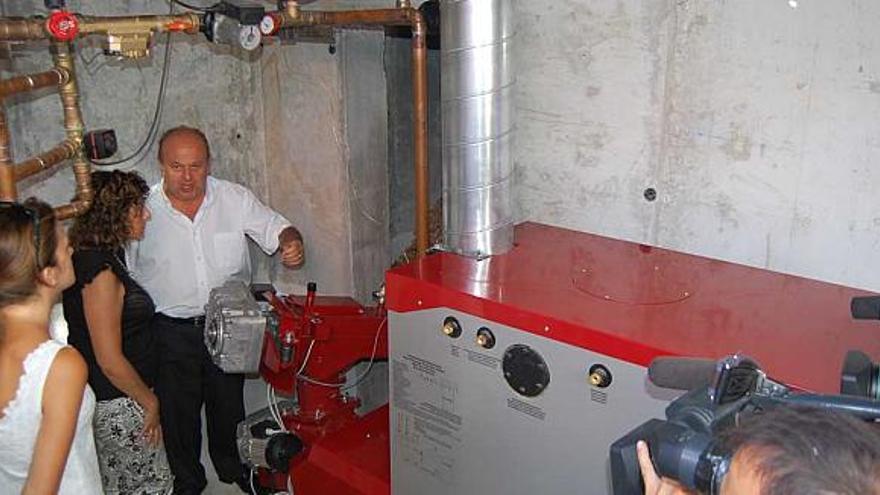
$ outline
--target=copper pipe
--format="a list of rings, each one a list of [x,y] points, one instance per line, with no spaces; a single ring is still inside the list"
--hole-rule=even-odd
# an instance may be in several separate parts
[[[200,25],[199,17],[195,14],[187,13],[188,14],[169,15],[122,16],[116,17],[78,16],[79,21],[79,32],[82,37],[93,34],[129,34],[155,32],[184,32],[192,34],[198,33]]]
[[[54,148],[16,165],[12,165],[12,158],[9,149],[9,136],[8,127],[4,117],[1,131],[2,135],[0,147],[0,163],[3,169],[0,181],[4,190],[4,196],[17,196],[15,182],[58,163],[75,155],[77,148],[73,141],[66,140]],[[30,91],[55,85],[65,85],[71,80],[69,69],[56,67],[49,71],[35,74],[14,77],[9,79],[0,81],[0,99],[13,94]]]
[[[31,18],[26,19],[22,18],[6,18],[0,20],[0,41],[19,41],[44,39],[48,37],[48,33],[45,30],[43,20]]]
[[[428,173],[427,100],[428,89],[427,81],[426,25],[423,18],[418,11],[414,11],[418,14],[416,22],[413,26],[412,39],[412,64],[414,145],[415,187],[415,204],[416,246],[419,256],[427,252],[429,240],[428,227],[429,179]]]
[[[30,91],[46,87],[64,84],[69,80],[70,76],[68,72],[64,69],[53,68],[52,70],[40,73],[15,77],[4,80],[0,80],[0,99],[18,93]]]
[[[91,167],[82,149],[84,126],[80,109],[78,91],[76,80],[74,60],[71,51],[71,44],[64,42],[52,42],[52,56],[56,68],[66,70],[70,76],[69,80],[61,86],[59,90],[63,108],[65,132],[68,140],[64,141],[74,147],[73,156],[73,167],[76,185],[75,199],[69,204],[56,207],[55,212],[57,218],[64,219],[79,215],[90,207],[94,193],[91,182]]]
[[[321,25],[348,26],[389,26],[393,25],[406,26],[413,26],[416,17],[421,18],[421,13],[414,9],[376,9],[345,11],[329,11],[301,10],[298,6],[290,7],[297,2],[289,2],[282,14],[282,27],[291,27]]]
[[[78,36],[86,36],[96,34],[112,34],[116,35],[135,34],[142,34],[154,32],[184,32],[192,34],[198,33],[200,26],[200,20],[197,14],[190,13],[175,15],[156,15],[134,16],[105,17],[93,16],[77,16],[78,22]],[[51,39],[52,35],[45,29],[45,20],[38,18],[0,18],[0,41],[21,41],[47,39]]]
[[[0,101],[0,200],[5,201],[17,201],[17,192],[15,182],[14,169],[12,163],[12,158],[10,150],[10,137],[6,119],[5,109]]]
[[[284,15],[292,19],[299,17],[299,6],[298,1],[294,0],[287,0],[283,6],[285,10]]]
[[[413,133],[415,180],[415,233],[417,254],[422,255],[428,250],[428,151],[427,128],[427,78],[426,25],[423,17],[417,9],[409,8],[360,10],[350,11],[323,11],[301,10],[296,1],[288,1],[280,12],[281,27],[296,27],[322,25],[343,26],[386,26],[397,25],[410,26],[412,30],[412,45],[413,123]]]
[[[47,169],[63,161],[75,157],[77,152],[77,147],[72,141],[66,140],[49,150],[22,162],[14,166],[15,180],[20,181],[34,174]]]

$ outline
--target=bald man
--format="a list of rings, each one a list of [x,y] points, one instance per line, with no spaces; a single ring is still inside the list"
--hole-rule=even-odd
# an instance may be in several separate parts
[[[231,280],[252,281],[246,237],[250,238],[269,255],[279,250],[284,267],[297,268],[305,261],[302,236],[284,217],[265,206],[246,187],[212,177],[210,147],[204,134],[198,129],[181,126],[169,130],[161,137],[158,155],[163,180],[151,189],[147,203],[152,214],[142,241],[132,245],[128,253],[129,265],[135,278],[154,299],[157,313],[153,324],[159,346],[160,364],[156,387],[167,454],[175,479],[174,494],[200,494],[206,485],[205,471],[200,461],[201,443],[201,408],[205,407],[210,457],[220,480],[226,483],[235,483],[248,492],[246,475],[237,453],[236,426],[244,417],[243,394],[243,374],[226,374],[213,363],[203,342],[204,310],[211,290]]]

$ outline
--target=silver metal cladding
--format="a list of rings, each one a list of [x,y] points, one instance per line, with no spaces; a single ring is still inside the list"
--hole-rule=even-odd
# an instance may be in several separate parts
[[[513,102],[515,77],[512,62],[513,20],[510,0],[443,0],[441,4],[441,83],[443,164],[444,244],[451,251],[472,256],[483,256],[503,253],[513,246],[513,163],[511,153],[514,130]]]

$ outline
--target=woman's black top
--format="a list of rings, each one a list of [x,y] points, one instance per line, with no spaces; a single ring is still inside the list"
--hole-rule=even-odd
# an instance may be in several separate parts
[[[88,365],[89,373],[88,381],[99,401],[118,398],[126,395],[110,382],[98,365],[94,352],[84,313],[82,290],[101,272],[108,269],[112,271],[125,287],[121,320],[121,332],[122,352],[147,386],[152,388],[157,371],[158,356],[151,326],[155,308],[154,302],[147,292],[130,276],[124,263],[124,254],[121,250],[115,254],[110,251],[84,249],[73,252],[73,263],[76,276],[76,283],[63,293],[63,307],[69,330],[68,342],[83,355]]]

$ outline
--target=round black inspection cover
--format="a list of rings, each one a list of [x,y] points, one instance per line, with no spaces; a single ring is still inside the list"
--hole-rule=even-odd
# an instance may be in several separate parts
[[[511,388],[520,395],[534,397],[543,392],[548,386],[550,379],[549,368],[539,353],[526,345],[520,344],[515,344],[506,349],[503,356],[502,367],[505,379]]]

